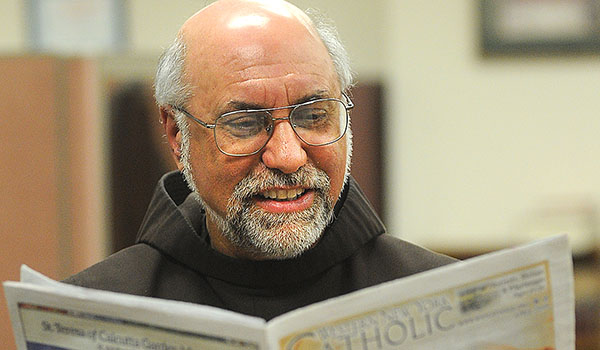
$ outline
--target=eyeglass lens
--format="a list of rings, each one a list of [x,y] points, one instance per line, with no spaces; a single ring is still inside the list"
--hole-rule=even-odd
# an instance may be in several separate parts
[[[269,111],[259,111],[249,112],[241,111],[224,115],[217,119],[214,131],[218,147],[225,153],[233,155],[242,155],[251,154],[258,151],[268,142],[274,127],[273,117]],[[325,145],[336,141],[344,135],[347,125],[347,111],[345,105],[340,100],[320,100],[301,105],[293,108],[289,115],[289,119],[293,129],[300,139],[306,143],[314,146]]]

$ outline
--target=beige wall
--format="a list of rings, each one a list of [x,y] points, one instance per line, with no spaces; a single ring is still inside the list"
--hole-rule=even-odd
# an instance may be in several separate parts
[[[0,2],[0,23],[2,23],[2,29],[0,32],[0,54],[21,53],[25,46],[25,41],[24,12],[25,10],[24,5],[25,1],[19,0],[4,0]]]
[[[387,141],[388,212],[400,215],[389,215],[389,226],[409,239],[434,247],[451,247],[457,250],[475,246],[494,247],[529,239],[540,229],[547,232],[572,231],[575,242],[589,230],[598,230],[597,223],[586,226],[586,212],[597,213],[600,203],[600,55],[577,57],[482,58],[478,51],[477,2],[467,0],[455,1],[434,1],[405,0],[389,1],[386,22],[390,24],[384,64],[389,88]]]

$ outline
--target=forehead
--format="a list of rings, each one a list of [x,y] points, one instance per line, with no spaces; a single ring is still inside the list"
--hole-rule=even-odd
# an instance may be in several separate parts
[[[213,100],[216,94],[229,95],[243,95],[235,98],[250,98],[255,99],[262,94],[266,103],[278,103],[278,101],[268,101],[270,94],[305,95],[315,90],[336,90],[337,78],[329,53],[315,32],[302,23],[279,18],[270,18],[264,22],[256,21],[261,25],[252,25],[227,27],[223,33],[212,30],[200,37],[193,35],[186,39],[188,53],[186,57],[186,72],[192,86],[196,88],[194,95],[200,97],[212,95]],[[271,98],[279,101],[279,96]]]
[[[335,93],[337,82],[336,76],[326,60],[322,60],[309,54],[294,57],[289,51],[281,55],[264,55],[264,59],[257,60],[252,62],[240,60],[223,67],[223,74],[216,74],[218,80],[213,83],[216,92],[222,92],[226,94],[233,94],[241,98],[246,97],[252,99],[259,98],[264,95],[265,103],[269,103],[269,96],[276,100],[278,96],[284,96],[292,100],[298,98],[302,95],[325,92]],[[271,101],[276,104],[279,101]]]

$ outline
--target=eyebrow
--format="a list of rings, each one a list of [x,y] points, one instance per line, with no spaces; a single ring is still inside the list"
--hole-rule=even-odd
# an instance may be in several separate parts
[[[235,111],[266,109],[273,108],[271,107],[267,107],[254,103],[242,101],[230,100],[221,111],[219,115]],[[303,96],[295,101],[292,105],[300,104],[311,101],[319,99],[329,98],[330,96],[327,90],[319,90],[318,91]]]

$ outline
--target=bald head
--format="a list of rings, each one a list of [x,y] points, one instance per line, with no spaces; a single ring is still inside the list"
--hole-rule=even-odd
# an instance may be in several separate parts
[[[192,77],[187,68],[191,66],[198,68],[203,63],[209,70],[211,66],[223,64],[227,53],[236,52],[239,59],[261,53],[260,46],[250,45],[252,40],[271,39],[271,44],[263,47],[262,55],[269,55],[278,50],[284,50],[284,45],[294,45],[302,38],[319,42],[320,50],[324,48],[329,55],[342,90],[346,90],[352,83],[352,74],[345,49],[339,40],[336,29],[323,17],[313,12],[310,18],[296,7],[284,1],[252,0],[220,0],[206,7],[187,20],[181,28],[175,41],[163,54],[159,63],[155,84],[155,96],[159,106],[177,105],[182,106],[186,104],[191,96],[198,93],[191,88],[200,77]]]
[[[221,0],[200,11],[185,22],[179,33],[186,46],[186,62],[184,67],[189,83],[195,88],[194,95],[200,98],[211,90],[226,88],[225,84],[229,84],[258,79],[295,74],[307,66],[317,66],[334,80],[338,81],[331,57],[309,18],[300,10],[288,3],[278,1]]]
[[[236,29],[242,31],[254,28],[262,28],[266,29],[270,25],[283,24],[287,22],[290,24],[302,25],[316,37],[319,37],[312,25],[311,21],[305,13],[288,2],[276,0],[221,0],[212,4],[201,10],[187,20],[183,25],[179,33],[192,39],[199,35],[208,35],[225,30],[227,35],[233,33]]]

